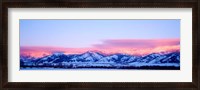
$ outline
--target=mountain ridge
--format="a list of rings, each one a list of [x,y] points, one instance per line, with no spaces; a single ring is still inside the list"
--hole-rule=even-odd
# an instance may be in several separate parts
[[[63,53],[54,53],[50,55],[35,59],[35,57],[32,61],[30,57],[26,57],[20,58],[20,66],[23,67],[57,67],[72,68],[83,67],[81,68],[88,67],[113,67],[117,68],[126,67],[132,67],[151,66],[167,66],[180,67],[180,52],[174,52],[162,54],[160,53],[153,53],[148,55],[142,56],[137,56],[125,54],[118,53],[116,54],[107,55],[97,52],[91,51],[87,51],[87,52],[80,54],[69,54],[67,55]]]

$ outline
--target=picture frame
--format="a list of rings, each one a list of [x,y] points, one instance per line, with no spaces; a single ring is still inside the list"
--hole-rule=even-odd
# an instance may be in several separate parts
[[[142,89],[148,88],[159,89],[171,89],[178,90],[182,89],[191,90],[198,90],[200,86],[199,85],[199,71],[200,68],[199,63],[199,46],[200,44],[198,34],[199,36],[199,25],[200,21],[199,18],[200,2],[197,0],[131,0],[133,1],[127,0],[116,0],[118,1],[112,0],[83,0],[85,1],[77,0],[76,1],[70,0],[65,0],[67,1],[61,0],[56,1],[36,0],[31,0],[27,1],[19,0],[11,0],[7,1],[5,0],[0,4],[2,4],[1,9],[2,9],[1,20],[2,24],[1,29],[2,30],[0,36],[2,36],[1,43],[1,49],[0,47],[1,53],[1,88],[3,89],[16,88],[14,89],[21,88],[43,88],[41,89],[50,88],[63,88],[67,89],[72,88],[121,88]],[[8,82],[8,75],[9,77],[8,68],[8,53],[8,38],[9,40],[8,31],[8,24],[9,26],[8,19],[8,8],[192,8],[192,82]]]

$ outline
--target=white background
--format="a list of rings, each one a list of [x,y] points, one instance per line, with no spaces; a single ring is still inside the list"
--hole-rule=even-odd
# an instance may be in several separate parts
[[[9,24],[8,28],[9,38],[8,36],[9,41],[8,56],[9,54],[8,61],[8,81],[11,82],[192,82],[192,8],[94,8],[36,8],[9,8],[8,12]],[[181,50],[181,70],[23,70],[19,71],[19,60],[20,62],[19,55],[19,19],[180,19],[181,23]]]

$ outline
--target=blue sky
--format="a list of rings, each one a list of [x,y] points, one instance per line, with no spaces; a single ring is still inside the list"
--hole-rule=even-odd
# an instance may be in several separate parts
[[[93,44],[98,44],[102,43],[103,40],[124,39],[163,39],[180,38],[180,20],[20,20],[20,46],[48,46],[65,47],[76,48],[85,47],[89,47]]]

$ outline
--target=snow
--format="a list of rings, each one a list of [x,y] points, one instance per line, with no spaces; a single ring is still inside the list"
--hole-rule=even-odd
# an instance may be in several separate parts
[[[143,66],[172,66],[179,67],[181,65],[177,63],[170,63],[158,64],[154,64],[144,63],[140,63],[136,62],[134,63],[128,64],[131,66],[138,66],[136,67]]]
[[[64,55],[64,53],[62,53],[56,52],[58,53],[54,53],[53,55],[58,56]]]

